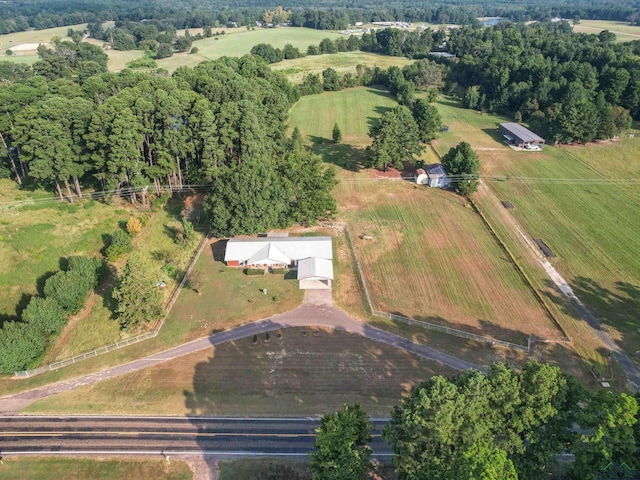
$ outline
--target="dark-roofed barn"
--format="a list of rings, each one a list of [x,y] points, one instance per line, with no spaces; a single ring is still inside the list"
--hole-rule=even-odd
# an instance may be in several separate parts
[[[542,148],[545,142],[545,140],[519,123],[501,123],[498,128],[498,133],[504,137],[510,145],[526,149],[534,147]]]

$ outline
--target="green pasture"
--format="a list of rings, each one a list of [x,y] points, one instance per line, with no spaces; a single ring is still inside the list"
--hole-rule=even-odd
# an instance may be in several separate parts
[[[68,29],[81,30],[86,29],[87,23],[41,30],[30,30],[21,32],[17,32],[9,34],[0,35],[0,52],[4,55],[5,50],[6,50],[21,44],[32,43],[50,43],[51,39],[57,36],[63,39],[67,38]]]
[[[61,260],[71,255],[96,255],[104,245],[103,236],[108,235],[118,228],[118,222],[128,219],[127,210],[123,208],[116,208],[94,201],[78,202],[74,205],[58,201],[51,193],[40,190],[20,190],[12,180],[0,180],[0,281],[0,289],[4,293],[0,297],[0,316],[13,319],[17,314],[16,309],[21,310],[28,302],[29,296],[36,294],[50,274],[60,269]]]
[[[81,479],[86,480],[116,480],[128,478],[135,478],[141,480],[189,480],[193,478],[193,473],[186,462],[178,460],[168,462],[161,458],[155,459],[128,458],[110,459],[98,459],[82,457],[69,458],[15,456],[5,457],[0,465],[0,477],[6,480],[40,480],[44,478],[51,480]]]
[[[359,87],[335,92],[330,92],[302,97],[291,109],[289,124],[291,129],[298,127],[306,143],[310,145],[313,151],[321,155],[326,162],[332,163],[348,170],[357,170],[366,146],[372,142],[368,135],[368,131],[377,119],[397,104],[394,98],[385,90],[368,87]],[[332,140],[332,131],[334,123],[338,123],[342,133],[342,142],[336,145]]]
[[[454,102],[444,100],[437,105],[444,121],[451,129],[433,143],[441,155],[460,140],[467,140],[478,153],[485,182],[501,199],[510,201],[515,207],[513,213],[532,238],[541,238],[558,257],[549,259],[571,285],[578,297],[586,303],[627,351],[634,353],[640,340],[640,322],[636,319],[640,305],[640,224],[638,214],[640,191],[637,184],[618,183],[610,180],[637,179],[640,171],[640,139],[623,137],[619,140],[592,144],[557,147],[546,145],[541,152],[514,151],[503,143],[495,129],[497,124],[507,119],[463,109]]]
[[[627,22],[604,20],[581,20],[579,24],[573,26],[573,31],[578,33],[597,34],[604,30],[608,30],[616,35],[616,40],[619,42],[631,41],[640,39],[640,26],[631,25]]]
[[[158,66],[172,72],[180,66],[187,66],[192,67],[206,60],[213,60],[224,56],[239,57],[249,53],[254,45],[266,43],[278,48],[282,48],[288,43],[298,48],[304,53],[309,45],[318,45],[322,39],[327,38],[336,39],[341,35],[336,32],[302,28],[275,28],[271,29],[257,28],[253,30],[248,30],[244,27],[235,29],[219,29],[225,31],[225,35],[220,35],[196,41],[192,45],[200,50],[196,54],[184,53],[176,53],[171,57],[158,61]],[[198,33],[192,30],[192,34]]]
[[[324,69],[333,68],[341,74],[350,73],[356,75],[356,66],[360,64],[373,68],[375,66],[386,69],[391,66],[396,66],[403,67],[415,61],[402,57],[395,57],[358,51],[351,52],[341,52],[334,54],[330,54],[310,56],[303,57],[298,59],[286,60],[271,65],[272,69],[280,71],[286,75],[291,82],[300,84],[306,75],[310,73],[321,74]]]

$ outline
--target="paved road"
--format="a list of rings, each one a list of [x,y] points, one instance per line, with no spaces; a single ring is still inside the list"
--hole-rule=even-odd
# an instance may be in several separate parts
[[[7,415],[15,414],[31,403],[42,398],[82,386],[91,384],[132,372],[224,343],[284,328],[307,326],[322,326],[364,336],[369,339],[391,345],[458,370],[466,370],[472,368],[483,370],[479,366],[431,348],[413,342],[405,338],[354,320],[344,312],[331,304],[330,299],[323,298],[322,294],[310,294],[303,305],[286,313],[267,319],[250,323],[178,346],[162,352],[95,373],[29,390],[10,396],[0,398],[0,414]]]
[[[315,443],[315,430],[319,425],[318,418],[254,419],[229,418],[177,417],[44,417],[15,416],[0,418],[0,451],[4,456],[26,454],[94,454],[195,455],[306,456]],[[391,452],[380,436],[382,427],[387,419],[376,419],[374,423],[372,450],[377,457],[390,456]]]

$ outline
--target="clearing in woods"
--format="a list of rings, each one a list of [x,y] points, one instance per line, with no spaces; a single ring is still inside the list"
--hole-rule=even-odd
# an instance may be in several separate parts
[[[271,332],[269,338],[264,335],[246,338],[182,357],[114,379],[79,388],[37,401],[26,408],[29,412],[105,414],[222,415],[272,416],[323,415],[339,409],[346,403],[360,403],[370,415],[387,416],[391,410],[414,385],[436,374],[452,374],[454,370],[418,357],[397,348],[365,339],[357,335],[327,329],[298,327]]]
[[[517,152],[503,144],[495,129],[498,123],[509,120],[493,115],[483,115],[461,108],[459,104],[444,100],[437,105],[445,123],[451,127],[433,144],[441,155],[461,140],[467,140],[478,153],[484,181],[499,199],[511,202],[515,208],[509,211],[522,225],[530,237],[542,239],[558,257],[549,260],[570,284],[577,295],[607,327],[609,332],[629,354],[633,354],[640,342],[640,327],[636,314],[640,307],[640,224],[637,220],[640,190],[637,180],[640,173],[640,138],[629,138],[583,145],[555,147],[546,144],[542,152]],[[564,315],[576,319],[564,328],[577,344],[583,340],[584,323],[571,308],[565,307],[561,298],[547,288],[541,287],[539,292],[564,309]],[[477,195],[482,208],[484,199]]]

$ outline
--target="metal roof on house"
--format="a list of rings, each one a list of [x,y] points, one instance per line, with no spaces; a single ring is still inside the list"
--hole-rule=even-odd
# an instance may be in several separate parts
[[[334,280],[332,260],[315,257],[305,259],[298,261],[298,272],[297,274],[298,280],[303,280],[307,279],[312,280]]]
[[[544,142],[544,139],[539,136],[522,125],[518,123],[501,123],[500,126],[524,142]]]
[[[257,238],[233,238],[227,241],[224,261],[246,261],[251,259],[260,257],[265,258],[283,259],[286,257],[288,261],[280,263],[288,263],[292,260],[299,260],[311,257],[316,257],[328,259],[333,259],[331,237],[327,236],[319,237],[303,237],[269,238],[265,237]]]
[[[288,264],[291,262],[291,258],[289,257],[277,247],[273,243],[269,243],[262,248],[247,260],[247,264]]]
[[[447,176],[443,166],[439,163],[437,163],[425,167],[426,172],[429,178],[439,178]]]

